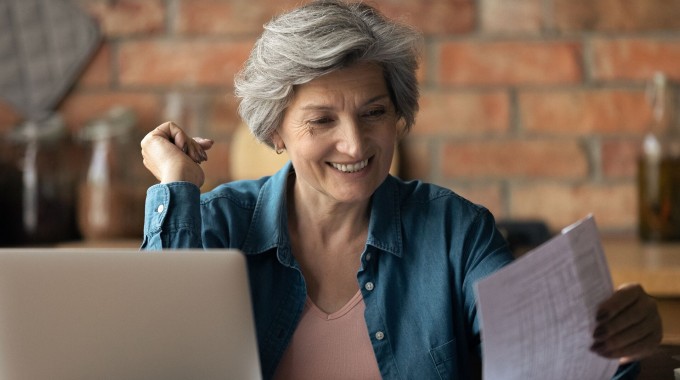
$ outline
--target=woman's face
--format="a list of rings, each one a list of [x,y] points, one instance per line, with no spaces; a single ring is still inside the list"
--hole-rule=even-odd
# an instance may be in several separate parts
[[[296,172],[296,194],[300,194],[303,199],[336,202],[360,202],[368,200],[375,190],[388,175],[396,140],[397,117],[380,67],[372,64],[358,64],[318,78],[295,88],[292,100],[284,115],[283,122],[273,135],[273,142],[280,147],[285,146]]]

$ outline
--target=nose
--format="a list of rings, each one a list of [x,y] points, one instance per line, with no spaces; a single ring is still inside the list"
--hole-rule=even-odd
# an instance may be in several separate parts
[[[338,129],[338,138],[336,146],[338,151],[351,157],[360,158],[363,152],[363,140],[364,138],[361,126],[357,120],[353,119],[349,119],[341,122],[341,124]]]

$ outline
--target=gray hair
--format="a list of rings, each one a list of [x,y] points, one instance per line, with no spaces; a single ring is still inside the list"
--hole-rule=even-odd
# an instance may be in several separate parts
[[[374,8],[361,2],[349,3],[337,0],[321,0],[312,2],[274,18],[264,26],[264,31],[256,42],[246,63],[235,79],[235,94],[240,98],[239,113],[257,139],[272,146],[271,136],[282,121],[284,112],[293,94],[294,86],[303,84],[328,73],[362,62],[377,63],[382,67],[389,93],[397,114],[404,124],[404,132],[409,131],[415,121],[415,116],[418,110],[418,85],[416,76],[421,35],[409,26],[387,19]]]

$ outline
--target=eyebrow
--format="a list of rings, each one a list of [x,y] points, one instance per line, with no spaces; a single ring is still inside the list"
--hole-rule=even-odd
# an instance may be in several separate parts
[[[313,104],[308,104],[304,106],[300,107],[300,110],[329,110],[333,109],[333,107],[321,104],[315,104],[311,103]],[[365,106],[366,105],[382,99],[385,98],[389,98],[389,94],[381,94],[371,98],[364,102],[361,106]]]

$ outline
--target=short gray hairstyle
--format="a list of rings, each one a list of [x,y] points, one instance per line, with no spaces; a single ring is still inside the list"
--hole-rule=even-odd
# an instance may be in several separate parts
[[[414,123],[418,107],[419,90],[416,76],[422,35],[407,25],[388,19],[373,7],[360,2],[346,2],[338,0],[319,0],[307,4],[274,18],[264,26],[264,31],[256,42],[246,63],[235,79],[235,95],[240,98],[239,113],[257,139],[272,146],[271,136],[282,121],[284,112],[293,94],[294,86],[303,84],[328,73],[362,62],[376,63],[382,67],[389,93],[398,117],[403,121],[404,132],[408,132]]]

